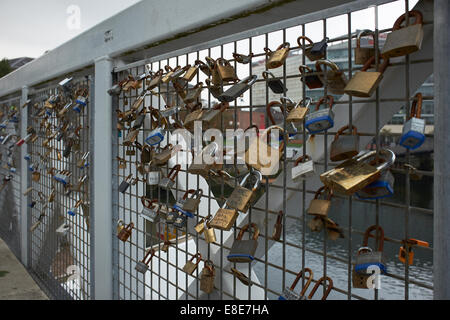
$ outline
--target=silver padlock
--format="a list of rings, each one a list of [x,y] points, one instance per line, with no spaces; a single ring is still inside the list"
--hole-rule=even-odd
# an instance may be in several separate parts
[[[165,177],[159,182],[158,186],[164,189],[168,190],[175,184],[175,180],[178,174],[181,169],[181,165],[178,164],[172,168],[167,177]]]
[[[154,186],[159,184],[161,180],[161,170],[159,167],[151,166],[150,167],[149,171],[146,175],[146,183],[149,185]]]
[[[135,269],[137,271],[143,274],[145,274],[149,269],[149,264],[151,261],[156,252],[154,249],[150,249],[146,254],[142,261],[140,261],[136,264]]]
[[[157,222],[159,219],[159,208],[158,201],[157,199],[153,200],[148,199],[143,196],[142,198],[141,196],[141,201],[143,206],[143,210],[141,212],[142,217],[147,220],[153,223]]]
[[[230,88],[218,97],[218,100],[222,102],[232,102],[248,90],[255,83],[257,79],[257,75],[253,75],[245,78],[236,84],[235,84]]]
[[[399,144],[408,149],[412,150],[416,149],[422,145],[425,140],[425,120],[421,118],[421,112],[423,97],[421,93],[417,93],[414,98],[415,98],[412,105],[409,120],[404,124],[401,138]]]
[[[325,131],[333,127],[334,125],[334,112],[332,111],[332,107],[335,99],[331,96],[327,96],[320,99],[316,105],[315,111],[309,113],[306,117],[305,127],[310,132],[308,133],[313,134]],[[328,108],[323,109],[319,110],[321,104],[326,102],[326,99],[328,99]]]
[[[355,156],[359,153],[359,137],[356,126],[352,126],[352,131],[350,135],[343,135],[344,132],[349,129],[349,125],[346,125],[339,130],[336,134],[330,148],[330,161],[340,161],[349,159]]]
[[[201,199],[203,195],[203,191],[204,190],[201,189],[197,190],[188,190],[188,194],[182,207],[183,211],[192,215],[192,217],[197,210],[199,206]],[[189,194],[193,194],[190,197]]]
[[[355,268],[355,272],[366,275],[372,274],[367,270],[369,266],[377,266],[382,274],[384,274],[387,272],[386,265],[383,253],[384,241],[384,230],[380,226],[374,225],[368,228],[365,232],[362,247],[358,250],[356,258]],[[379,229],[379,237],[375,236],[378,241],[378,251],[373,251],[368,245],[368,240],[371,232]]]
[[[238,235],[238,236],[234,242],[229,254],[227,258],[230,262],[239,263],[247,263],[251,262],[255,259],[254,256],[256,252],[258,246],[259,228],[254,222],[243,227]],[[251,240],[242,240],[244,234],[249,228],[253,228],[254,232]]]
[[[296,183],[314,176],[316,172],[314,162],[310,156],[309,155],[305,155],[298,158],[295,163],[292,169],[291,176],[292,174],[292,180]]]

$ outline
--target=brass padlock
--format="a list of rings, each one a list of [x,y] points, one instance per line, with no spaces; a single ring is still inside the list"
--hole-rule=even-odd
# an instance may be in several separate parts
[[[351,195],[373,182],[379,179],[382,173],[390,167],[395,161],[395,155],[390,149],[381,149],[379,154],[384,154],[388,157],[387,161],[376,167],[372,166],[368,163],[372,158],[376,156],[377,151],[371,151],[364,153],[359,156],[346,161],[338,166],[324,173],[320,177],[321,182],[336,192],[347,195]]]
[[[286,122],[288,123],[292,123],[297,128],[301,126],[306,116],[309,112],[309,105],[311,104],[312,100],[310,97],[306,97],[305,99],[301,101],[291,110],[286,118]],[[305,100],[307,101],[306,106],[305,104]]]
[[[205,81],[209,91],[214,98],[218,99],[223,93],[223,86],[219,85],[213,85],[209,79],[206,79]]]
[[[136,140],[138,135],[139,135],[139,129],[135,130],[130,130],[126,138],[124,139],[123,144],[123,145],[128,147],[132,145]]]
[[[202,61],[200,60],[196,60],[195,63],[199,68],[207,77],[211,77],[212,73],[210,66],[209,66]]]
[[[202,123],[202,129],[203,131],[207,130],[211,128],[220,128],[220,124],[221,116],[227,109],[229,107],[229,103],[227,102],[223,102],[217,104],[210,109],[204,111],[204,112],[201,119]]]
[[[227,231],[229,231],[234,224],[238,216],[238,214],[237,210],[233,209],[227,209],[227,206],[226,201],[223,206],[216,213],[213,219],[210,221],[209,226],[216,229]]]
[[[189,112],[186,117],[184,123],[184,127],[188,130],[192,132],[193,132],[194,128],[195,121],[201,121],[204,111],[202,108],[201,102],[197,104],[188,110],[190,111]]]
[[[327,86],[329,92],[335,94],[339,95],[344,94],[344,90],[348,82],[347,78],[343,71],[340,70],[338,66],[334,63],[328,60],[318,60],[316,63],[316,68],[319,73],[319,77],[323,83]],[[325,65],[328,67],[326,73],[322,70],[321,65]]]
[[[155,73],[154,74],[149,83],[148,82],[147,90],[151,90],[157,87],[160,83],[162,79],[163,74],[163,70],[161,69]]]
[[[227,200],[227,206],[240,212],[245,213],[247,212],[254,198],[254,195],[256,191],[260,186],[262,178],[261,172],[255,170],[248,173],[243,179],[239,185],[235,188],[233,192]],[[255,176],[256,180],[252,188],[250,189],[245,188],[246,182],[251,176]]]
[[[220,85],[220,87],[223,83],[222,79],[219,73],[217,66],[216,61],[210,57],[205,57],[205,59],[211,71],[211,80],[212,84],[216,86]]]
[[[258,246],[259,228],[255,223],[251,223],[246,225],[242,228],[233,244],[229,254],[227,257],[228,261],[235,263],[247,263],[252,262],[255,258],[255,254]],[[252,239],[248,240],[242,240],[244,233],[251,228],[254,230]]]
[[[421,12],[417,10],[412,10],[405,14],[401,15],[396,21],[393,27],[393,31],[387,35],[387,38],[381,54],[383,57],[387,58],[403,56],[417,51],[421,49],[422,42],[424,34],[423,31],[423,16]],[[402,23],[406,20],[406,16],[411,17],[411,16],[415,17],[415,23],[406,27],[401,27]]]
[[[313,200],[311,200],[310,205],[307,211],[307,214],[317,216],[323,217],[327,217],[329,211],[331,206],[331,199],[333,196],[333,191],[328,188],[324,186],[323,186],[317,190],[315,194],[315,196]],[[318,198],[323,194],[325,194],[328,193],[327,199],[326,200],[320,199]]]
[[[236,72],[234,68],[229,62],[229,61],[223,58],[218,58],[215,63],[218,73],[220,77],[223,82],[234,82],[239,81],[238,76],[237,78]]]
[[[174,73],[182,68],[180,67],[182,66],[178,66],[174,69],[173,69],[169,66],[167,65],[164,67],[166,71],[166,74],[161,78],[161,82],[166,84],[167,83],[172,79]]]
[[[126,226],[122,220],[119,220],[118,225],[118,234],[117,236],[121,241],[126,242],[130,238],[132,231],[133,227],[134,229],[134,224],[133,222],[129,222],[131,223],[127,225]]]
[[[375,46],[375,33],[368,29],[367,29],[360,31],[357,36],[356,45],[356,46],[354,50],[355,60],[355,64],[361,65],[365,65],[366,63],[370,58],[375,57],[375,47],[370,48],[366,47],[361,47],[361,37],[366,36],[371,36],[373,39],[374,46]]]
[[[183,99],[183,101],[187,104],[196,102],[199,98],[203,89],[203,83],[201,82],[197,83],[192,89],[188,90],[187,94],[186,95]]]
[[[192,257],[186,264],[183,268],[183,271],[190,275],[192,275],[198,267],[199,264],[202,260],[202,255],[199,253],[195,254],[197,255],[192,256]],[[194,265],[194,259],[196,259],[196,263]]]
[[[161,150],[161,152],[153,154],[152,163],[153,164],[157,166],[162,166],[166,164],[177,152],[181,150],[181,146],[179,145],[174,146],[171,144],[169,144]]]
[[[200,290],[204,292],[209,294],[213,292],[214,288],[215,276],[215,268],[213,262],[210,260],[206,260],[204,263],[204,267],[201,274],[200,285]]]
[[[349,130],[349,125],[346,125],[337,132],[331,145],[330,152],[330,161],[340,161],[344,160],[349,159],[355,156],[359,153],[359,136],[357,132],[357,128],[354,126],[352,127],[352,131],[350,135],[343,135],[344,131]]]
[[[194,66],[188,65],[189,67],[185,74],[183,75],[182,79],[188,82],[192,81],[197,74],[199,69],[199,65],[196,63],[195,62]]]
[[[325,58],[326,53],[328,37],[318,43],[314,43],[311,39],[305,36],[300,36],[297,40],[299,47],[303,48],[304,55],[307,56],[310,61],[314,61]],[[303,46],[303,42],[302,40],[308,41],[308,45]]]
[[[286,42],[279,46],[275,52],[272,51],[268,48],[263,48],[266,53],[267,58],[266,67],[268,69],[272,69],[280,67],[284,64],[287,57],[289,53],[290,47],[290,43]]]
[[[379,85],[383,77],[383,73],[384,73],[389,64],[389,59],[385,59],[382,65],[380,66],[379,71],[367,71],[370,67],[375,61],[375,57],[371,57],[366,63],[360,71],[355,73],[355,74],[345,87],[344,92],[349,95],[359,97],[371,97]]]
[[[250,63],[255,54],[252,53],[248,54],[250,55],[245,55],[237,53],[233,53],[233,56],[235,60],[239,63],[246,64]]]
[[[39,182],[41,175],[42,174],[38,171],[34,171],[32,174],[32,180],[35,182]]]
[[[205,241],[208,243],[215,243],[216,241],[216,236],[214,228],[213,228],[209,226],[207,221],[205,221],[205,224],[203,232],[205,237]]]

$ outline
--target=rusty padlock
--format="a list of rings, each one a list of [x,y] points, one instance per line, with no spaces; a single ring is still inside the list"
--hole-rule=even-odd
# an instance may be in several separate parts
[[[307,211],[307,214],[326,218],[331,207],[331,198],[333,197],[333,193],[332,190],[324,186],[323,186],[316,191],[315,196],[313,200],[311,200],[309,207]],[[326,195],[328,192],[328,195],[326,199],[320,199],[318,198],[322,195]]]
[[[183,271],[190,275],[192,275],[198,267],[199,264],[202,260],[202,255],[199,253],[195,254],[197,255],[193,255],[191,259],[187,262],[183,268]],[[194,259],[196,259],[196,263],[194,265]]]
[[[133,222],[129,222],[131,223],[127,225],[124,224],[123,220],[119,220],[118,225],[118,234],[117,236],[121,241],[126,242],[130,238],[132,233],[132,229],[134,228],[134,224]]]

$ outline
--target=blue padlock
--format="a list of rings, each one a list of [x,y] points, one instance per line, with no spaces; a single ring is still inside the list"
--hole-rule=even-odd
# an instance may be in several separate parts
[[[151,146],[155,146],[158,145],[164,140],[166,128],[168,128],[168,123],[166,118],[162,117],[159,111],[155,109],[151,109],[151,116],[154,124],[155,123],[160,123],[165,128],[159,127],[157,128],[150,132],[150,133],[146,139],[145,138],[145,143],[146,143]]]
[[[79,113],[81,113],[82,109],[87,106],[87,101],[86,97],[82,96],[80,96],[76,99],[75,106],[74,105],[73,110]]]
[[[355,272],[365,275],[372,275],[367,269],[372,266],[378,267],[381,274],[386,274],[387,270],[385,261],[383,253],[384,241],[384,230],[380,226],[374,225],[366,229],[364,236],[363,243],[362,247],[358,249],[357,255],[356,257]],[[379,229],[378,247],[378,251],[374,251],[368,246],[368,242],[369,236],[371,232]],[[377,238],[377,235],[374,237]]]
[[[31,156],[28,154],[27,153],[24,157],[24,158],[26,161],[30,161],[31,160]]]
[[[315,111],[310,113],[306,115],[306,119],[305,126],[310,134],[314,134],[328,130],[334,126],[334,114],[332,108],[334,102],[334,98],[329,95],[328,96],[321,98],[316,105]],[[327,99],[329,108],[319,110],[321,104],[326,103]]]
[[[423,98],[421,93],[417,93],[414,98],[415,98],[412,105],[409,120],[404,124],[401,138],[400,139],[399,144],[404,147],[408,149],[413,150],[418,148],[424,143],[425,139],[425,120],[420,118]]]
[[[389,197],[393,196],[394,192],[393,185],[394,187],[394,177],[391,172],[387,169],[381,176],[378,180],[373,182],[367,186],[360,190],[356,192],[357,197],[362,200],[367,200],[380,199]]]

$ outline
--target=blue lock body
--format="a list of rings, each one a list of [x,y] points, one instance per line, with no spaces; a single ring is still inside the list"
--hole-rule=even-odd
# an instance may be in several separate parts
[[[394,187],[394,177],[391,172],[388,170],[381,175],[380,179],[372,183],[360,190],[356,192],[357,197],[362,200],[380,199],[389,197],[393,196],[394,192],[393,185]]]
[[[365,230],[363,243],[362,247],[358,249],[355,266],[355,272],[364,275],[370,275],[373,273],[366,270],[370,267],[374,266],[379,268],[381,274],[386,274],[387,270],[385,261],[383,253],[384,241],[384,230],[380,226],[374,225]],[[369,236],[372,232],[378,230],[379,230],[378,235],[378,250],[374,251],[368,246],[368,242]],[[375,234],[374,238],[377,238],[377,234]]]
[[[404,125],[401,138],[400,139],[399,144],[407,149],[414,150],[420,147],[424,143],[425,139],[425,120],[420,118],[423,98],[421,93],[417,93],[414,98],[415,98],[411,107],[411,111],[409,119]]]
[[[316,106],[315,111],[310,113],[306,115],[305,123],[305,127],[310,134],[314,134],[328,130],[334,126],[334,112],[332,111],[332,107],[335,99],[331,96],[327,96],[320,99]],[[328,99],[328,108],[319,110],[320,105],[326,102]]]

